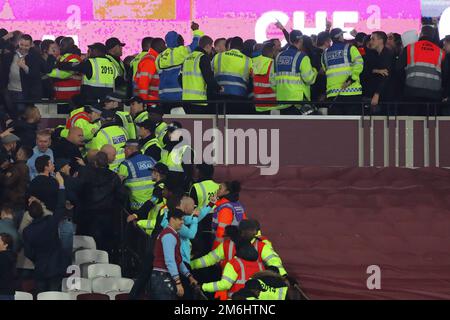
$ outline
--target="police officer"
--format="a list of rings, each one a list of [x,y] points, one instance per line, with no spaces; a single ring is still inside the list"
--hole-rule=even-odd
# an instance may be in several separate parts
[[[361,105],[357,102],[361,102],[362,88],[360,81],[360,75],[363,71],[364,63],[360,53],[356,47],[346,43],[343,36],[344,32],[339,27],[331,30],[330,34],[333,44],[330,48],[326,49],[322,55],[322,66],[326,74],[327,82],[327,100],[335,102],[347,102],[344,104],[334,104],[329,107],[329,114],[338,115],[356,115],[361,114]]]
[[[124,128],[127,133],[128,139],[136,139],[136,128],[132,117],[129,112],[124,111],[123,103],[123,99],[121,97],[118,93],[115,92],[106,96],[102,103],[104,110],[109,110],[115,113],[118,124]]]
[[[68,135],[68,131],[73,127],[78,127],[82,129],[85,142],[89,142],[100,127],[100,121],[102,110],[99,105],[85,105],[85,107],[80,107],[72,111],[69,115],[69,117],[66,122],[65,128],[60,133],[61,137],[66,138]]]
[[[137,226],[144,230],[150,236],[155,227],[158,216],[162,220],[163,213],[162,210],[166,203],[166,195],[164,191],[165,187],[165,183],[168,172],[168,167],[161,163],[156,163],[151,170],[151,178],[154,183],[152,195],[144,204],[134,215],[129,217],[127,221],[130,222],[138,219]]]
[[[113,37],[106,40],[105,45],[107,50],[107,54],[106,56],[111,62],[114,66],[117,72],[117,76],[115,82],[115,92],[123,98],[125,98],[127,93],[127,75],[125,66],[121,58],[123,52],[123,48],[126,44],[121,42],[118,38]]]
[[[156,61],[156,65],[159,75],[160,80],[159,95],[160,100],[182,100],[182,89],[179,83],[178,78],[183,64],[185,60],[193,50],[197,47],[199,38],[204,34],[198,29],[200,27],[194,21],[191,26],[194,33],[193,43],[189,46],[185,47],[183,38],[179,34],[174,31],[167,33],[165,40],[168,48],[158,55]],[[167,114],[171,106],[167,105]]]
[[[88,59],[80,63],[62,62],[58,63],[58,68],[61,70],[73,71],[82,73],[83,75],[81,90],[81,95],[88,100],[102,99],[107,95],[113,92],[115,87],[115,80],[117,76],[117,72],[116,69],[112,63],[106,56],[107,50],[104,44],[99,43],[95,43],[87,47],[89,48],[88,55]]]
[[[199,45],[192,54],[187,57],[183,65],[182,81],[183,89],[183,100],[191,100],[206,101],[208,97],[212,98],[216,96],[220,88],[215,79],[214,78],[214,74],[211,68],[211,61],[209,57],[211,55],[213,46],[213,40],[208,36],[203,36],[199,41]],[[212,113],[213,110],[205,103],[193,103],[189,105],[187,112],[193,114],[201,114]]]
[[[110,166],[110,170],[117,172],[120,164],[125,160],[125,153],[123,148],[127,140],[127,134],[125,130],[118,123],[115,118],[114,112],[110,110],[105,110],[102,114],[103,124],[94,136],[89,146],[90,149],[100,150],[104,145],[109,145],[113,146],[116,151],[116,157],[114,161]]]
[[[180,187],[180,189],[185,190],[191,185],[194,159],[194,152],[190,145],[183,141],[183,138],[181,132],[182,125],[178,122],[172,122],[167,130],[167,134],[165,138],[166,145],[161,154],[161,162],[165,164],[169,169],[168,179],[172,184]]]
[[[220,98],[230,100],[246,100],[249,93],[249,81],[252,70],[252,60],[241,52],[243,49],[243,40],[239,37],[233,37],[230,43],[230,50],[216,55],[213,60],[214,75],[218,83],[223,89],[220,94]],[[227,113],[234,114],[253,113],[253,106],[249,103],[234,103],[227,106]]]
[[[129,197],[130,203],[130,208],[133,213],[140,209],[147,200],[151,198],[153,192],[154,184],[151,178],[151,170],[156,163],[156,161],[152,158],[142,154],[139,149],[139,142],[135,139],[130,139],[125,144],[124,149],[126,160],[121,163],[119,167],[118,173],[125,185],[130,191]]]
[[[317,75],[317,70],[312,67],[310,59],[306,54],[301,51],[303,43],[303,36],[301,32],[293,29],[289,35],[290,45],[287,50],[283,51],[276,57],[275,68],[276,94],[277,101],[307,101],[311,99],[310,90],[310,86],[315,82]],[[295,115],[299,114],[298,105],[292,104],[284,104],[277,107],[281,114],[291,115]]]
[[[151,157],[157,161],[160,161],[162,149],[160,145],[158,140],[155,135],[155,123],[148,119],[140,123],[137,123],[139,133],[140,141],[139,140],[141,152],[146,155]]]
[[[155,135],[159,142],[162,148],[166,145],[164,139],[166,135],[167,131],[168,125],[163,119],[164,112],[162,107],[158,105],[150,105],[152,106],[148,106],[147,111],[148,111],[149,119],[153,121],[155,124]]]
[[[289,286],[283,278],[272,271],[267,270],[260,272],[256,273],[253,277],[246,282],[244,289],[241,289],[236,295],[238,296],[245,292],[245,291],[250,293],[245,300],[286,300],[288,295]],[[233,295],[233,300],[236,300],[238,298]]]

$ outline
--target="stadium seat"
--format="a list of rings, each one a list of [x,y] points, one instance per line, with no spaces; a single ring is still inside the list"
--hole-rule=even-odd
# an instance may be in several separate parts
[[[115,295],[119,293],[129,293],[133,287],[134,281],[130,279],[124,278],[95,278],[92,283],[92,288],[94,293],[98,293],[107,294],[111,293]]]
[[[75,254],[75,264],[82,265],[80,264],[89,263],[109,263],[109,257],[107,252],[99,250],[86,249],[84,250],[76,251]]]
[[[122,276],[121,268],[119,265],[111,264],[105,264],[101,263],[99,264],[95,264],[89,265],[87,271],[87,275],[88,279],[93,279],[99,277],[106,277],[106,278],[110,277],[121,278]]]
[[[80,291],[90,293],[88,292],[92,292],[92,281],[84,278],[74,277],[72,278],[64,278],[62,281],[62,292],[76,292]]]
[[[43,292],[38,294],[37,296],[37,300],[72,300],[72,298],[70,294],[65,292],[50,291],[48,292]]]
[[[96,244],[95,239],[89,236],[85,236],[75,235],[73,239],[73,250],[74,252],[79,250],[88,249],[92,249],[96,250]]]
[[[109,296],[105,294],[95,293],[84,293],[86,294],[81,294],[77,295],[76,300],[110,300],[110,298]]]
[[[116,295],[115,296],[115,300],[129,300],[129,294],[127,293],[120,293]]]
[[[29,300],[33,300],[33,295],[31,293],[19,291],[16,291],[14,296],[15,300],[23,300],[21,301]]]

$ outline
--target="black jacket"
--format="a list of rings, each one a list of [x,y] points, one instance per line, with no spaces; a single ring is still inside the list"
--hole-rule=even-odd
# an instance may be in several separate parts
[[[48,177],[44,175],[39,175],[31,181],[29,189],[30,195],[35,197],[42,201],[45,205],[50,211],[54,211],[56,209],[57,201],[56,197],[59,187],[56,179],[50,176]]]
[[[53,56],[49,56],[47,62],[37,53],[33,50],[30,50],[28,54],[25,58],[26,65],[29,67],[29,71],[28,75],[22,68],[20,71],[22,91],[26,99],[41,99],[43,95],[43,89],[41,75],[43,74],[50,73],[55,65],[56,60]],[[10,69],[14,58],[15,52],[10,52],[3,55],[1,66],[0,85],[2,89],[7,89],[9,80]]]
[[[53,152],[54,160],[62,158],[70,160],[70,165],[72,169],[71,172],[77,172],[79,169],[79,165],[77,162],[76,158],[82,158],[82,155],[80,151],[78,146],[70,142],[65,138],[60,138],[53,141],[51,147],[50,147]]]
[[[5,250],[7,251],[0,252],[0,295],[15,295],[15,285],[14,281],[15,275],[15,266],[16,266],[14,253],[10,250]]]
[[[369,98],[372,98],[375,93],[378,93],[383,101],[386,96],[387,86],[389,82],[390,78],[392,74],[392,67],[394,59],[394,55],[389,49],[385,47],[380,54],[374,50],[367,49],[364,61],[363,79],[363,87],[364,95]],[[383,76],[378,74],[374,74],[372,71],[376,69],[380,70],[383,69],[387,69],[390,74],[387,76]]]
[[[34,220],[30,225],[25,228],[23,232],[24,250],[25,256],[31,260],[35,266],[34,274],[37,279],[46,279],[54,277],[63,276],[70,262],[70,257],[66,256],[61,245],[58,230],[60,221],[63,219],[65,212],[65,203],[66,197],[65,190],[58,190],[57,197],[57,204],[52,216],[51,214]]]
[[[38,129],[38,124],[36,123],[28,123],[21,119],[19,120],[14,122],[13,124],[14,130],[14,134],[18,136],[20,138],[21,144],[32,148],[36,145],[36,133]]]
[[[146,155],[153,158],[153,159],[158,162],[159,160],[160,162],[162,149],[156,145],[152,145],[151,147],[147,148],[146,152],[145,150],[145,155]],[[140,144],[141,148],[150,140],[155,138],[155,135],[152,135],[142,140],[141,139]]]
[[[81,197],[85,211],[106,212],[112,210],[116,211],[123,205],[126,200],[127,195],[126,190],[122,185],[121,181],[117,174],[107,168],[95,168],[91,166],[87,166],[80,171],[80,177],[82,180],[82,193]]]

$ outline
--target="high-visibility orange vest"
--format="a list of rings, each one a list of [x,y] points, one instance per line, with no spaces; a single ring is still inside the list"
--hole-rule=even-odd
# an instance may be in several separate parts
[[[246,282],[256,273],[264,270],[263,264],[259,261],[249,261],[241,259],[242,258],[234,257],[230,262],[236,272],[239,276],[236,281],[228,292],[228,297],[230,297],[236,292],[244,288]]]
[[[270,77],[271,69],[273,64],[272,60],[268,65],[267,70],[258,70],[254,69],[253,82],[254,87],[253,91],[254,95],[254,99],[257,103],[257,101],[276,101],[276,95],[275,91],[271,88]],[[255,104],[257,109],[263,107],[264,109],[268,109],[272,107],[276,107],[276,104],[266,104],[263,103],[259,104]],[[256,73],[259,71],[264,72],[264,73]],[[267,111],[262,109],[261,109],[261,111]]]
[[[444,58],[444,54],[443,50],[433,43],[426,40],[421,40],[407,46],[406,84],[408,87],[426,89],[432,91],[440,92],[442,85],[442,62]]]
[[[60,100],[70,100],[74,96],[80,93],[82,81],[82,77],[78,74],[74,74],[74,75],[67,79],[61,80],[55,80],[54,83],[55,99]],[[75,54],[71,54],[61,60],[64,62],[80,62],[82,61],[81,57]]]
[[[157,71],[155,62],[158,54],[154,49],[150,49],[149,53],[143,57],[139,63],[136,74],[134,80],[135,84],[134,95],[140,97],[145,100],[155,100],[159,99],[159,75]]]

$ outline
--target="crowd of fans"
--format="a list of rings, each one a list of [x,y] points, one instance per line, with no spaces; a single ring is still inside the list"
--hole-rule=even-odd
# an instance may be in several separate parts
[[[411,31],[403,35],[378,31],[368,34],[352,31],[353,40],[344,40],[342,29],[331,29],[331,24],[327,24],[327,29],[317,35],[308,36],[297,30],[288,31],[280,24],[276,24],[284,34],[287,43],[283,48],[280,39],[272,39],[260,44],[251,39],[244,41],[239,37],[213,39],[203,34],[196,23],[192,23],[193,39],[191,45],[185,46],[183,37],[173,30],[163,38],[144,37],[142,41],[142,52],[122,59],[124,43],[116,38],[110,38],[104,43],[95,43],[89,46],[88,54],[83,54],[70,37],[59,37],[55,40],[33,41],[31,37],[18,31],[10,32],[0,29],[1,72],[1,119],[22,119],[27,104],[19,101],[47,99],[59,100],[58,109],[60,113],[69,113],[72,108],[88,101],[101,99],[113,91],[125,100],[137,95],[144,100],[161,100],[165,112],[214,113],[217,103],[199,103],[203,100],[216,101],[228,100],[228,113],[285,114],[308,114],[320,107],[328,108],[328,114],[359,114],[362,110],[360,106],[354,111],[351,106],[341,109],[340,102],[366,104],[366,111],[376,114],[387,114],[387,105],[403,102],[419,103],[423,107],[396,108],[396,113],[421,116],[425,111],[422,103],[434,103],[447,102],[450,88],[448,59],[444,58],[450,51],[450,36],[440,41],[436,25],[424,25],[419,36],[411,37]],[[413,62],[408,50],[417,42],[425,41],[441,49],[443,56],[437,61],[427,61],[436,67],[436,75],[425,72],[407,72]],[[436,78],[437,83],[431,85],[420,78],[420,73],[426,73],[428,78]],[[438,106],[437,115],[448,115],[446,104]],[[344,75],[343,80],[337,78],[333,68],[340,68]],[[296,53],[301,53],[294,66],[291,65]],[[414,55],[421,60],[418,43]],[[277,104],[276,100],[293,102],[289,104]],[[82,99],[72,100],[81,93]],[[185,101],[181,105],[170,101]],[[307,108],[300,107],[310,101]],[[32,119],[26,119],[28,124],[32,124]]]
[[[58,290],[72,260],[73,234],[88,235],[95,239],[98,249],[108,251],[111,262],[118,262],[120,225],[124,220],[147,234],[149,239],[148,252],[142,257],[143,269],[137,276],[131,296],[138,297],[146,287],[153,299],[170,299],[178,297],[192,297],[191,286],[216,294],[216,298],[227,299],[233,292],[235,298],[262,298],[263,288],[258,284],[270,278],[276,294],[285,297],[286,271],[268,239],[262,236],[259,223],[251,218],[239,201],[240,185],[237,181],[218,183],[213,181],[214,167],[207,164],[193,165],[194,152],[180,135],[181,123],[164,123],[163,115],[170,112],[205,113],[214,112],[214,104],[206,100],[223,100],[236,103],[226,112],[237,113],[271,113],[292,114],[311,113],[312,107],[306,111],[302,101],[313,101],[317,106],[327,100],[337,104],[328,106],[332,114],[357,114],[361,112],[360,104],[365,98],[372,113],[388,113],[386,102],[412,101],[417,105],[399,109],[406,114],[423,114],[424,103],[445,101],[449,92],[447,60],[438,45],[436,27],[424,26],[417,45],[404,48],[400,34],[378,31],[371,34],[355,33],[352,42],[345,41],[342,30],[334,28],[309,37],[296,30],[288,32],[280,25],[288,43],[283,49],[278,38],[260,44],[237,37],[213,39],[201,33],[197,24],[193,23],[194,41],[185,47],[183,38],[173,30],[164,38],[143,38],[141,54],[121,60],[123,43],[117,38],[90,45],[87,56],[82,55],[71,38],[60,37],[55,40],[33,41],[29,35],[0,29],[2,107],[0,158],[0,296],[11,296],[17,288],[17,280],[32,278],[36,281],[36,292]],[[59,111],[69,113],[66,125],[42,130],[40,110],[30,101],[43,98],[58,100]],[[264,272],[244,285],[238,275],[243,265],[253,272],[248,276]],[[423,77],[435,81],[414,89],[420,76],[431,70],[436,74]],[[222,268],[203,273],[196,269],[214,268],[219,262]],[[450,54],[450,38],[443,41],[444,50]],[[417,57],[421,49],[434,54]]]

